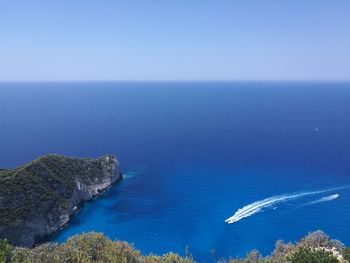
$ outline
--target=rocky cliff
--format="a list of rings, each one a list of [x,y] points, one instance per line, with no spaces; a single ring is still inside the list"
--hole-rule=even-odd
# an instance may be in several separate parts
[[[72,158],[55,155],[46,155],[36,160],[17,168],[8,170],[0,169],[0,239],[6,239],[14,245],[31,247],[39,240],[53,233],[65,225],[78,208],[79,204],[90,199],[107,188],[113,183],[122,178],[118,162],[115,156],[109,155],[96,159],[80,158]]]

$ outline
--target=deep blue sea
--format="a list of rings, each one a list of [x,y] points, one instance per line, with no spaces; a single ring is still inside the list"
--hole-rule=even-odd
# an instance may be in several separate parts
[[[350,246],[350,165],[350,83],[324,82],[108,82],[72,83],[0,83],[0,167],[9,168],[22,164],[48,152],[81,157],[96,157],[109,153],[116,154],[126,178],[100,197],[88,203],[63,231],[59,232],[52,240],[60,242],[78,233],[91,231],[104,232],[109,238],[129,241],[143,253],[164,253],[170,251],[184,254],[186,245],[197,260],[209,262],[218,257],[242,256],[255,247],[265,255],[271,252],[277,239],[296,241],[310,231],[321,229]],[[225,220],[235,214],[236,223],[226,225]]]

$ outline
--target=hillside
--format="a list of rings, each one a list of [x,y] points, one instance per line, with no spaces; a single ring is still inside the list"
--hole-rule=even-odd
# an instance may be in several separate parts
[[[56,231],[67,223],[72,215],[77,211],[79,205],[82,202],[90,199],[108,187],[114,182],[122,178],[117,160],[114,156],[109,155],[96,159],[63,157],[58,155],[46,155],[31,162],[19,167],[12,169],[0,169],[0,239],[6,239],[11,243],[15,245],[28,246],[32,246],[39,240]]]

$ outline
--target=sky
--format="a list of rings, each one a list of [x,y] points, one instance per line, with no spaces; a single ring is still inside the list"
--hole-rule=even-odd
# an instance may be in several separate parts
[[[328,80],[350,80],[350,0],[153,0],[41,0],[0,0],[0,81],[133,80]]]

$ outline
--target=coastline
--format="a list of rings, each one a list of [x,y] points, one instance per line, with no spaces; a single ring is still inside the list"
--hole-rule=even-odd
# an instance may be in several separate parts
[[[108,155],[95,159],[86,159],[72,158],[54,155],[47,155],[20,167],[8,170],[3,170],[0,179],[2,179],[0,197],[2,201],[0,204],[1,212],[0,218],[3,222],[0,225],[0,238],[4,238],[14,245],[32,247],[36,244],[40,243],[54,233],[64,228],[80,209],[84,203],[102,194],[115,183],[121,180],[123,177],[119,167],[119,163],[114,155]]]
[[[44,244],[48,242],[57,242],[52,240],[62,231],[66,228],[69,227],[70,222],[80,213],[83,208],[84,210],[84,206],[87,205],[92,202],[96,201],[100,198],[104,196],[110,189],[124,179],[123,175],[123,173],[119,179],[108,186],[100,192],[92,197],[92,198],[88,200],[82,201],[77,205],[75,206],[76,208],[73,214],[69,216],[69,220],[58,229],[54,232],[48,235],[37,241],[34,245],[39,245]]]

